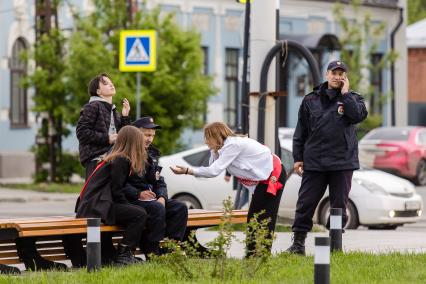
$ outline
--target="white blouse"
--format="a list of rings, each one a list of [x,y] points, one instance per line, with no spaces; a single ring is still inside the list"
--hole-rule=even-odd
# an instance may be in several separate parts
[[[194,177],[213,177],[217,176],[226,169],[227,169],[230,174],[240,178],[255,181],[262,181],[268,179],[273,169],[272,155],[270,149],[253,139],[245,137],[228,137],[225,141],[223,147],[219,150],[217,156],[212,150],[208,167],[203,167],[193,168]]]

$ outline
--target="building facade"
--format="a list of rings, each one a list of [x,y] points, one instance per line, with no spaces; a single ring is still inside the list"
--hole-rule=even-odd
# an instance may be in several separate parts
[[[408,67],[408,112],[408,121],[409,125],[417,125],[426,126],[426,80],[423,78],[426,78],[426,19],[425,19],[407,27]]]
[[[159,5],[162,11],[175,13],[177,22],[184,28],[195,28],[202,34],[201,46],[204,53],[204,73],[214,76],[214,84],[219,92],[208,101],[208,111],[205,116],[205,122],[223,121],[232,126],[236,125],[240,101],[242,65],[242,53],[244,22],[244,5],[238,3],[234,0],[147,0],[144,9],[151,9]],[[18,56],[20,50],[29,48],[35,42],[34,25],[35,9],[34,0],[0,1],[0,129],[0,178],[12,173],[4,174],[7,163],[4,157],[16,157],[23,154],[24,159],[32,159],[29,150],[34,143],[36,131],[40,124],[36,114],[31,111],[33,91],[22,89],[18,81],[27,72],[31,72],[31,66],[25,66]],[[332,8],[336,1],[281,0],[279,26],[281,39],[293,39],[301,42],[311,49],[318,58],[320,68],[325,75],[326,62],[339,56],[338,40],[340,29],[332,16]],[[295,127],[298,107],[305,93],[311,88],[307,63],[295,53],[290,53],[281,71],[280,86],[287,96],[281,100],[280,126]],[[406,1],[390,0],[367,0],[360,10],[371,12],[373,23],[386,23],[385,34],[381,39],[376,58],[390,50],[392,32],[397,26],[400,15],[400,8],[405,11]],[[407,59],[405,41],[405,18],[394,34],[395,48],[399,55],[395,67],[395,100],[397,107],[395,113],[397,125],[407,125]],[[387,91],[391,89],[391,70],[385,69],[371,79],[380,90]],[[189,146],[203,143],[201,131],[196,132],[188,130],[182,136],[183,143]],[[72,28],[72,19],[69,9],[66,5],[59,10],[60,27],[66,30]],[[66,2],[74,5],[82,11],[89,12],[93,7],[90,0],[71,0]],[[385,102],[380,110],[384,117],[384,125],[391,124],[391,106],[390,101]],[[75,152],[78,147],[74,134],[64,142],[64,148]],[[142,1],[134,1],[138,7],[142,7]],[[353,13],[348,9],[348,20]]]

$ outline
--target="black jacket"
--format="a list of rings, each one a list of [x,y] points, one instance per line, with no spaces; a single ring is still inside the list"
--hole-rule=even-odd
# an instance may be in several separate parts
[[[157,198],[162,197],[166,200],[168,199],[167,185],[166,184],[163,177],[160,175],[162,167],[161,168],[158,164],[161,152],[151,144],[148,148],[148,159],[144,175],[140,176],[136,174],[132,174],[129,178],[124,190],[127,199],[131,202],[138,200],[141,191],[152,189],[151,190],[155,193]]]
[[[352,91],[342,95],[339,90],[328,92],[328,83],[326,82],[316,87],[312,92],[305,96],[299,109],[298,120],[293,140],[293,157],[295,162],[299,161],[303,161],[304,165],[304,170],[321,171],[348,170],[359,169],[358,152],[358,142],[356,137],[355,124],[359,123],[365,119],[368,114],[362,96]]]
[[[110,163],[106,163],[92,176],[88,183],[81,199],[79,198],[76,205],[76,218],[87,218],[92,217],[97,218],[101,218],[105,224],[115,224],[115,213],[113,204],[116,203],[128,204],[129,203],[124,195],[123,188],[126,183],[130,173],[130,163],[127,159],[118,157]]]
[[[95,100],[84,105],[80,112],[80,116],[77,124],[76,131],[77,137],[79,141],[79,147],[80,161],[83,166],[86,167],[87,163],[93,159],[107,152],[111,146],[109,143],[109,130],[111,118],[111,110],[113,111],[115,126],[118,133],[122,126],[130,124],[130,117],[120,117],[113,106],[107,102],[103,101]]]

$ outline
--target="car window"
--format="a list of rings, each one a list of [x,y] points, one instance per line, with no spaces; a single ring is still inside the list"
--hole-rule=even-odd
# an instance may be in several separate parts
[[[420,131],[418,134],[418,143],[421,145],[426,145],[426,131]]]
[[[407,141],[409,137],[410,131],[410,129],[398,128],[394,128],[396,129],[378,129],[374,131],[371,132],[365,136],[363,140],[388,140],[403,141]]]
[[[206,166],[204,167],[209,166],[210,151],[209,150],[206,150],[199,152],[189,155],[183,157],[184,160],[192,166],[197,167]]]
[[[291,152],[283,148],[281,148],[281,161],[284,166],[285,169],[287,174],[291,172],[293,169],[294,162],[293,157]]]

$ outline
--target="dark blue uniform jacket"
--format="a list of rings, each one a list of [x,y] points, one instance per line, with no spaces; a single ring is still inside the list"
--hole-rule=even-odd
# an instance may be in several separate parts
[[[358,143],[355,130],[355,124],[359,123],[367,117],[367,111],[362,96],[352,91],[342,95],[339,90],[332,89],[328,90],[328,83],[326,82],[317,87],[310,93],[305,96],[301,104],[298,115],[298,120],[293,140],[293,157],[295,162],[299,161],[303,161],[304,170],[321,171],[354,170],[359,168],[358,153]]]
[[[131,202],[137,201],[139,197],[141,191],[148,190],[152,190],[156,194],[157,198],[162,197],[166,200],[168,199],[167,185],[166,184],[163,177],[160,175],[162,167],[158,165],[160,155],[160,151],[152,145],[150,145],[147,150],[148,154],[148,160],[146,165],[145,172],[142,176],[140,176],[134,173],[130,176],[126,185],[123,190],[127,199]]]

